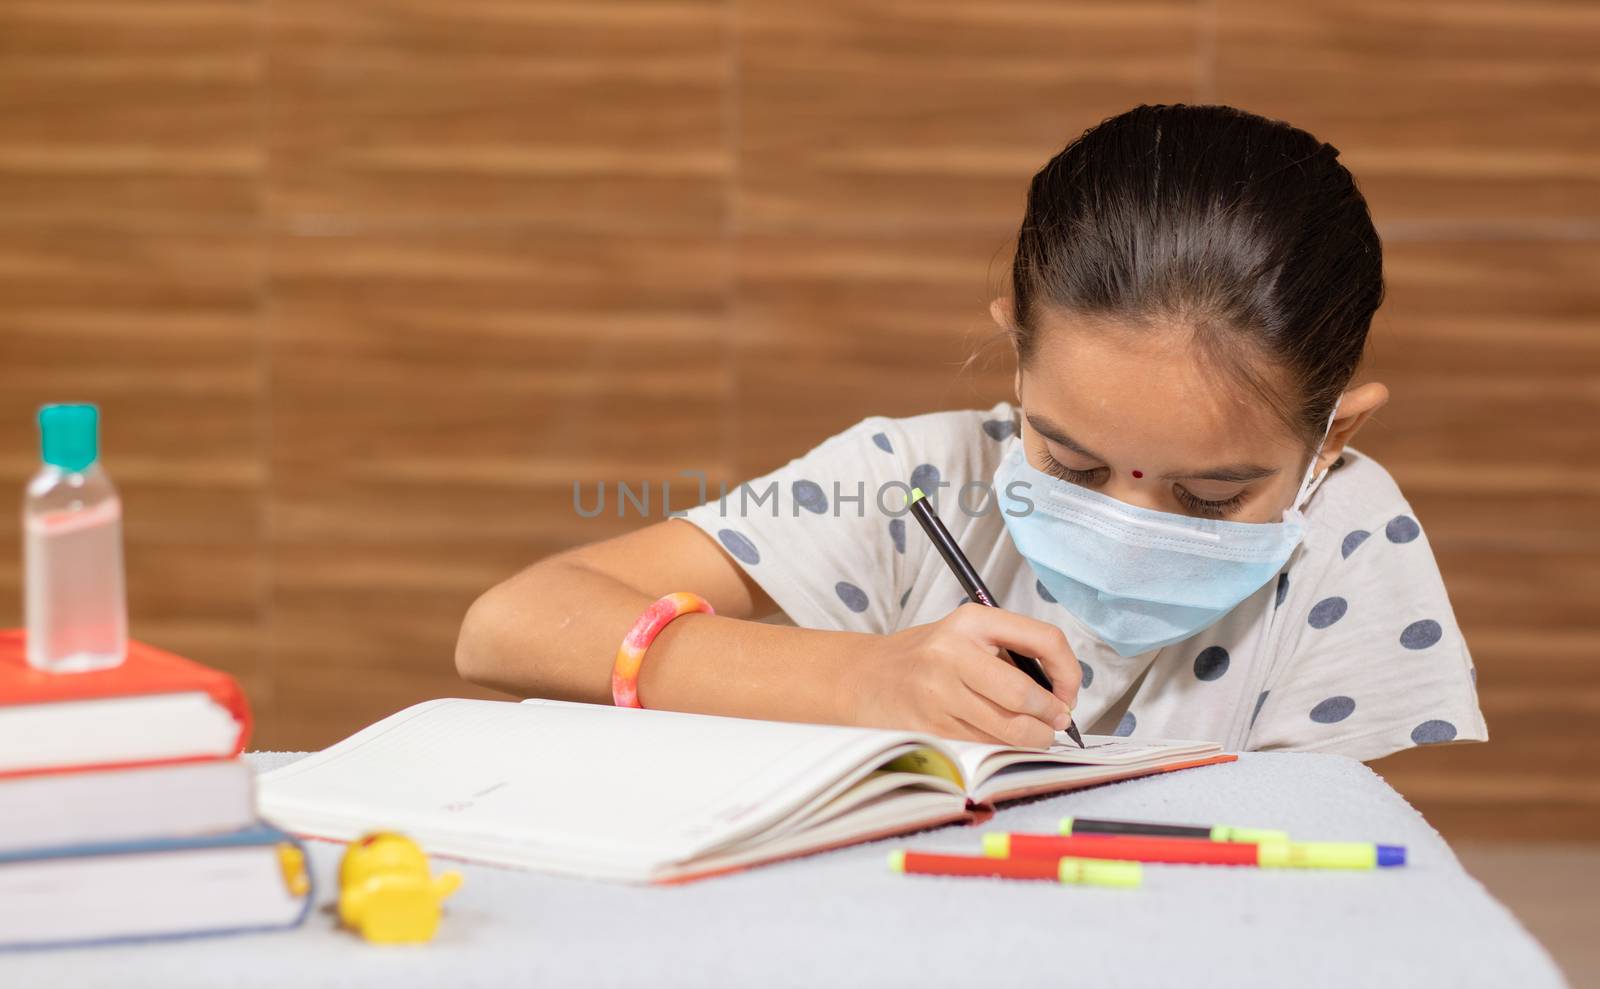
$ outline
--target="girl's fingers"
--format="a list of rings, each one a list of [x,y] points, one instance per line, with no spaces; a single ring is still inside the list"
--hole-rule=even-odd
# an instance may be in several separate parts
[[[1004,740],[978,728],[959,717],[951,716],[948,720],[953,727],[951,736],[987,744],[1003,745],[1010,744]]]
[[[999,609],[969,603],[957,609],[952,618],[958,628],[986,645],[998,649],[1010,649],[1023,656],[1034,657],[1040,661],[1051,681],[1055,695],[1069,706],[1075,706],[1082,674],[1081,668],[1063,632],[1054,625]]]
[[[1027,715],[1045,723],[1053,723],[1065,715],[1068,709],[1064,701],[1041,687],[1004,657],[987,651],[979,646],[962,653],[957,670],[959,678],[971,690],[1009,712]]]
[[[1042,725],[1053,732],[1058,725],[1063,729],[1068,722],[1069,708],[1060,698],[1045,690],[1001,656],[990,654],[980,647],[975,647],[969,652],[963,653],[957,671],[962,684],[968,688],[973,697],[1000,717],[1024,717]]]
[[[1051,725],[1032,716],[1006,709],[975,693],[969,693],[957,700],[952,716],[1002,744],[1038,748],[1047,748],[1054,743],[1055,731]]]

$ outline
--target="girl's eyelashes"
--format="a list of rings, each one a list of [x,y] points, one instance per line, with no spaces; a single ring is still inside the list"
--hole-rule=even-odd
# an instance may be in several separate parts
[[[1062,464],[1051,455],[1047,449],[1042,452],[1045,471],[1060,479],[1083,486],[1093,486],[1103,480],[1109,474],[1109,468],[1104,466],[1086,470],[1073,469]]]
[[[1197,497],[1182,487],[1174,484],[1174,494],[1187,510],[1195,514],[1207,517],[1219,518],[1231,514],[1245,501],[1245,492],[1241,491],[1228,499],[1217,501],[1208,501]]]
[[[1245,500],[1246,492],[1242,491],[1227,499],[1212,501],[1199,498],[1181,486],[1173,485],[1174,495],[1188,513],[1204,517],[1219,518],[1226,517],[1238,509]],[[1100,484],[1109,475],[1109,468],[1105,466],[1084,470],[1067,467],[1052,456],[1048,450],[1042,450],[1043,468],[1049,474],[1067,482],[1090,487]]]

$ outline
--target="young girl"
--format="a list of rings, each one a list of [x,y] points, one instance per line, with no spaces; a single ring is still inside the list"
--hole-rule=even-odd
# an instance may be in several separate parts
[[[1373,759],[1412,745],[1486,738],[1470,662],[1425,535],[1389,474],[1348,444],[1388,397],[1382,383],[1350,384],[1383,289],[1380,244],[1363,198],[1332,147],[1297,129],[1224,106],[1141,106],[1086,131],[1032,178],[1007,295],[991,304],[992,317],[1014,344],[1016,404],[899,419],[869,418],[778,470],[672,520],[544,560],[485,594],[465,617],[456,658],[463,677],[513,693],[739,716],[928,730],[948,736],[1047,747],[1070,720],[1092,733],[1215,740],[1230,749],[1301,749]],[[973,605],[904,508],[912,485],[924,490],[1004,610]],[[1004,647],[1039,659],[1054,683],[1047,692],[999,655]],[[659,633],[635,625],[656,600],[673,592],[693,592],[652,610]],[[710,607],[659,624],[697,594]],[[795,626],[758,621],[782,611]]]

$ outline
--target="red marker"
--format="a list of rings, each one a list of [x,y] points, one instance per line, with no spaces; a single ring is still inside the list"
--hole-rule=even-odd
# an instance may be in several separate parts
[[[1048,858],[1069,855],[1136,861],[1199,864],[1256,865],[1258,858],[1257,845],[1219,842],[1189,838],[1163,838],[1124,836],[1058,836],[1038,834],[988,833],[983,838],[984,853],[998,858]]]
[[[1141,868],[1137,863],[1087,860],[1062,857],[1001,859],[988,857],[926,853],[897,850],[890,853],[888,863],[891,871],[911,874],[1044,880],[1068,884],[1131,887],[1141,884]]]

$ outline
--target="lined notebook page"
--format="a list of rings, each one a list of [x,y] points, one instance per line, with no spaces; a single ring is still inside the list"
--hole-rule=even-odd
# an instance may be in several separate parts
[[[1178,761],[1192,755],[1207,755],[1221,750],[1214,743],[1174,740],[1152,740],[1134,741],[1117,736],[1083,735],[1083,749],[1069,741],[1059,741],[1067,736],[1058,732],[1058,744],[1042,751],[1012,749],[1008,747],[950,740],[946,744],[957,756],[965,778],[974,782],[968,786],[974,790],[988,774],[1005,765],[1045,762],[1106,768],[1133,767]]]
[[[413,830],[426,845],[429,835],[480,836],[500,846],[514,841],[536,859],[541,851],[646,866],[680,860],[729,837],[769,823],[893,745],[914,736],[835,727],[750,721],[547,701],[509,702],[450,699],[423,703],[396,714],[329,749],[261,777],[261,805],[264,816],[292,830],[346,839],[375,826]]]

